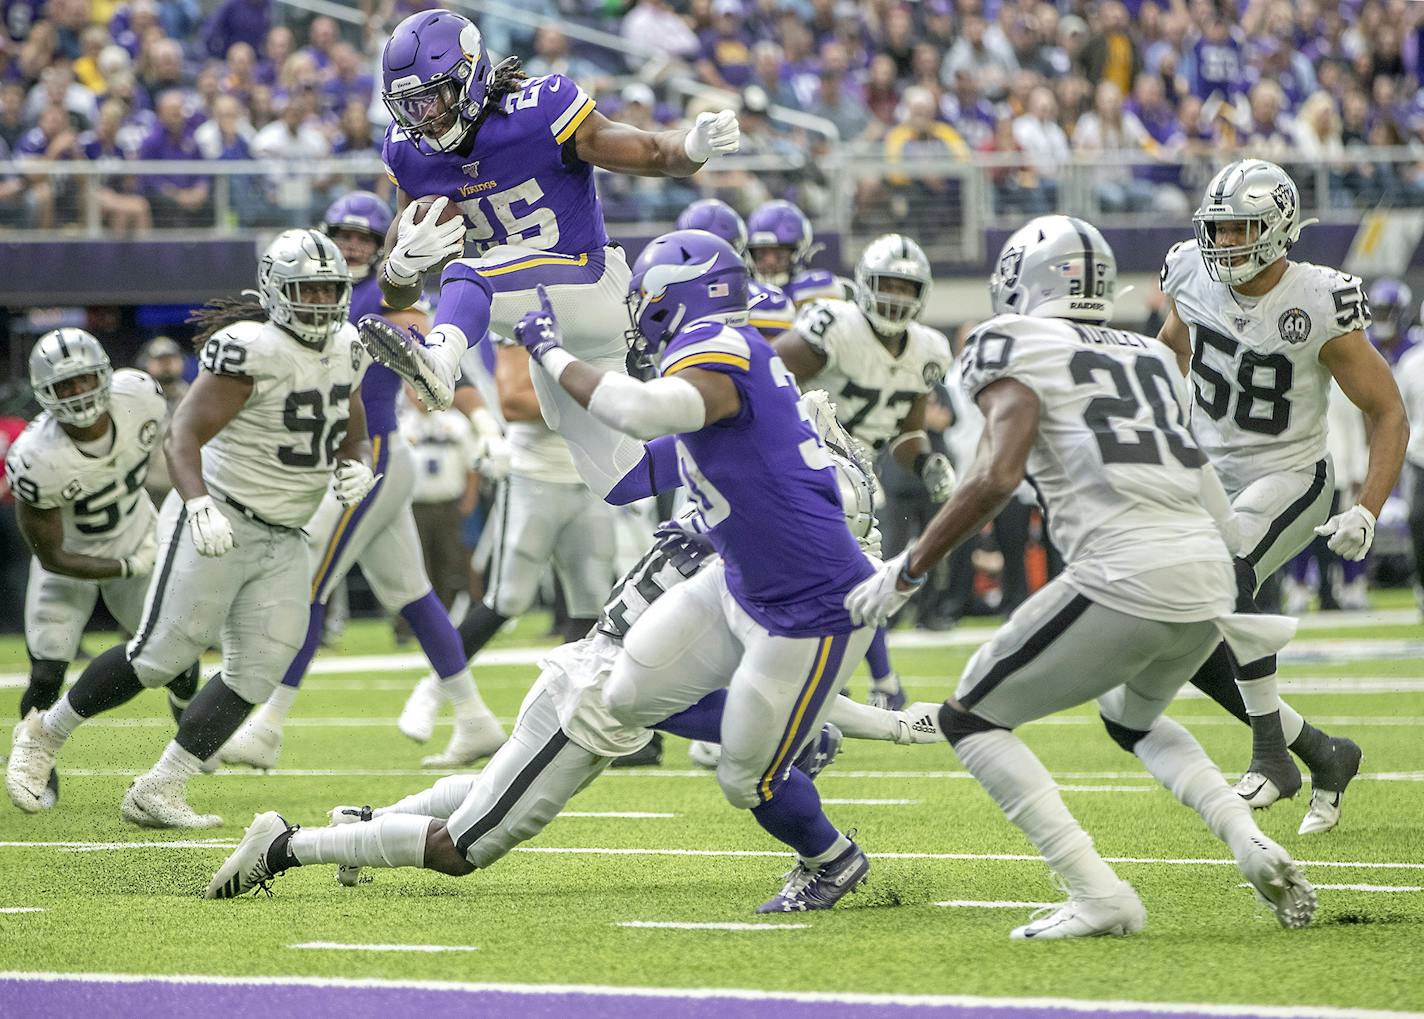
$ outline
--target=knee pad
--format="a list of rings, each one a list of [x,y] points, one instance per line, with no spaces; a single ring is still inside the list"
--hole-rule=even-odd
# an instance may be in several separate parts
[[[950,701],[945,701],[938,712],[938,719],[941,731],[951,746],[955,746],[961,740],[976,733],[986,732],[1004,728],[971,713],[959,709]]]
[[[28,685],[22,697],[20,705],[20,714],[23,719],[31,709],[45,710],[56,702],[60,694],[68,662],[32,658]]]
[[[1148,734],[1147,731],[1131,729],[1120,724],[1104,716],[1099,715],[1110,737],[1124,750],[1134,754],[1137,743]]]
[[[728,763],[728,758],[725,752],[719,762],[716,773],[718,783],[727,802],[735,808],[751,810],[765,801],[759,794],[759,776],[751,776],[737,773],[741,770]],[[784,781],[780,771],[770,782],[770,794],[766,799],[773,797]]]

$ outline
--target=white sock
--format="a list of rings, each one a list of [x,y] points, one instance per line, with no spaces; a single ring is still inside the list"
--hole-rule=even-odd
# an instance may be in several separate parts
[[[846,696],[836,696],[826,719],[840,728],[846,737],[858,739],[895,741],[899,732],[899,714],[857,702]]]
[[[201,760],[181,747],[174,739],[167,746],[151,773],[158,777],[174,779],[185,782],[198,773],[201,764]]]
[[[1049,866],[1066,880],[1071,896],[1105,897],[1116,893],[1120,880],[1095,851],[1091,839],[1066,808],[1048,771],[1033,753],[1016,735],[1003,729],[973,734],[958,741],[954,748],[963,765],[976,778],[1014,824],[1018,826],[1041,853]]]
[[[401,867],[423,867],[426,836],[433,818],[406,814],[389,814],[365,822],[310,829],[302,828],[293,834],[289,843],[289,852],[302,864],[341,864],[350,866]]]
[[[1253,680],[1238,680],[1237,685],[1245,705],[1248,715],[1255,716],[1266,715],[1279,710],[1281,706],[1276,674]]]
[[[893,671],[880,678],[871,677],[871,684],[872,688],[878,691],[883,691],[889,693],[898,693],[902,691],[900,680],[897,673]]]
[[[1301,715],[1283,701],[1278,701],[1279,706],[1281,727],[1284,741],[1288,747],[1296,741],[1302,732],[1305,722]]]
[[[41,721],[46,732],[58,743],[62,744],[85,719],[74,710],[66,694],[43,713]]]
[[[1151,773],[1181,802],[1198,813],[1211,831],[1233,850],[1259,831],[1248,804],[1227,785],[1219,770],[1189,731],[1170,718],[1162,717],[1157,720],[1147,735],[1137,742],[1134,752]]]
[[[850,841],[842,832],[829,848],[821,854],[813,857],[801,857],[804,863],[814,869],[821,867],[835,859],[851,847]]]
[[[457,722],[481,718],[491,714],[480,695],[468,667],[459,672],[440,680],[440,690],[452,704]]]
[[[391,805],[374,809],[373,815],[378,817],[396,814],[424,816],[447,820],[469,795],[478,781],[478,775],[462,773],[443,777],[431,787],[403,798]]]
[[[294,703],[298,693],[298,687],[283,684],[279,684],[270,696],[264,705],[261,714],[263,719],[277,727],[281,727],[285,721]]]

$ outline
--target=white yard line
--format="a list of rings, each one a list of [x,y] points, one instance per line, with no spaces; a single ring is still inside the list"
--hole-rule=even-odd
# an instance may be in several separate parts
[[[473,993],[487,992],[548,997],[583,995],[611,998],[650,999],[649,1010],[668,998],[700,1001],[737,1000],[774,1005],[777,1001],[897,1007],[957,1007],[967,1009],[1038,1009],[1098,1015],[1116,1013],[1189,1014],[1226,1017],[1248,1016],[1275,1019],[1419,1019],[1420,1013],[1322,1006],[1176,1003],[1078,999],[1058,997],[993,997],[958,995],[935,995],[773,991],[757,988],[685,988],[589,985],[469,983],[453,981],[395,980],[364,977],[226,977],[207,975],[159,975],[103,973],[17,972],[0,972],[0,982],[123,984],[157,984],[202,986],[315,987],[341,992],[349,989],[384,988]]]
[[[1314,888],[1321,890],[1353,891],[1373,893],[1410,893],[1424,891],[1424,886],[1394,886],[1367,884],[1349,884],[1313,883]],[[1237,887],[1246,888],[1253,887],[1246,883],[1241,883]]]
[[[25,914],[46,912],[43,907],[0,907],[0,914]]]
[[[822,798],[821,803],[827,805],[891,806],[916,805],[923,801],[907,799],[867,799],[845,798]]]
[[[602,818],[625,819],[672,819],[681,816],[675,813],[630,811],[563,811],[557,817],[562,818]]]
[[[289,944],[287,949],[375,952],[404,952],[425,953],[468,952],[479,951],[476,946],[419,945],[415,944],[351,944],[319,941]]]
[[[705,922],[623,921],[613,925],[624,928],[694,930],[741,931],[788,930],[805,929],[810,924],[791,923]]]
[[[1028,909],[1052,907],[1059,904],[1054,903],[1010,901],[946,900],[933,903],[935,907],[960,908],[1001,908]]]

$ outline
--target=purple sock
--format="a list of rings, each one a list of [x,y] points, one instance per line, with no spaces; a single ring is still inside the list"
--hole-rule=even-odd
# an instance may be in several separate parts
[[[1298,583],[1304,584],[1308,578],[1312,556],[1311,550],[1307,549],[1290,560],[1287,569],[1290,577]]]
[[[453,324],[461,329],[471,345],[479,343],[488,333],[494,288],[471,264],[458,261],[450,264],[442,274],[442,285],[433,325]]]
[[[443,606],[432,589],[422,597],[402,607],[400,613],[410,626],[433,668],[442,679],[454,675],[464,669],[467,663],[463,653],[461,641]]]
[[[290,664],[281,681],[282,685],[298,689],[319,646],[324,624],[326,609],[324,604],[313,603],[310,607],[308,629],[303,644]]]
[[[721,743],[720,729],[727,693],[724,688],[713,692],[692,706],[653,726],[654,729],[692,740]]]
[[[1367,567],[1367,560],[1354,561],[1342,559],[1341,563],[1342,567],[1342,578],[1345,583],[1351,583],[1365,574]]]
[[[882,627],[877,629],[867,651],[865,658],[870,670],[872,679],[877,681],[885,678],[892,672],[885,629]]]
[[[773,786],[772,798],[752,809],[751,813],[767,833],[792,848],[803,858],[815,857],[827,851],[839,836],[839,832],[824,814],[817,789],[811,779],[798,769],[791,768],[785,780]]]

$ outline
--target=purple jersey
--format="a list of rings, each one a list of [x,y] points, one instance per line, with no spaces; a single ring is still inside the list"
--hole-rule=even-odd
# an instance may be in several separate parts
[[[361,382],[360,391],[366,417],[367,431],[370,436],[389,434],[397,430],[396,407],[401,388],[401,378],[384,365],[372,363]],[[349,317],[352,323],[358,323],[365,315],[379,315],[385,308],[378,275],[373,272],[353,286]]]
[[[795,319],[795,306],[789,297],[779,288],[753,280],[749,282],[748,290],[749,324],[769,340],[773,340],[792,327]]]
[[[679,474],[690,499],[700,509],[700,526],[724,560],[728,588],[738,605],[775,636],[821,636],[846,633],[854,629],[842,604],[847,591],[873,571],[846,524],[832,464],[813,427],[802,416],[794,378],[754,328],[703,320],[679,333],[663,352],[659,371],[664,378],[693,367],[727,374],[737,386],[742,405],[736,416],[676,437]]]
[[[499,244],[514,244],[568,255],[600,250],[610,242],[594,184],[592,165],[575,157],[570,141],[578,127],[594,109],[594,100],[568,78],[556,74],[528,79],[522,91],[504,97],[478,128],[471,151],[440,153],[421,146],[394,123],[387,131],[381,154],[391,180],[412,199],[428,195],[444,196],[456,203],[472,225],[469,238],[481,252]]]
[[[849,288],[829,270],[819,269],[810,269],[799,274],[791,280],[785,289],[794,304],[798,306],[817,300],[843,300],[849,297]]]

